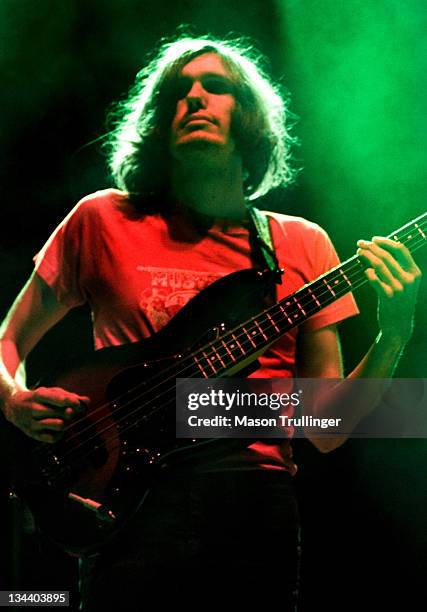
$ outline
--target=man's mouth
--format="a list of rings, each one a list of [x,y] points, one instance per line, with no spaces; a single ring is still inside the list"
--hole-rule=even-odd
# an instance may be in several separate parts
[[[187,125],[191,123],[200,122],[214,123],[213,119],[209,116],[200,114],[201,115],[194,114],[185,118],[181,123],[181,127],[185,127]]]

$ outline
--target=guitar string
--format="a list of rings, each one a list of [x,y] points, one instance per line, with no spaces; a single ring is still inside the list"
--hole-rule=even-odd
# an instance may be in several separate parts
[[[106,418],[110,418],[112,412],[117,412],[127,407],[127,405],[121,405],[119,410],[113,411],[110,412],[107,416],[102,419],[100,419],[96,422],[91,425],[90,427],[96,423],[100,422]],[[164,376],[165,372],[163,370],[162,375],[162,382],[164,383],[165,381]],[[132,402],[134,402],[141,398],[141,396],[132,399]],[[230,365],[223,369],[226,369],[224,370],[231,369],[232,364],[228,364]],[[248,343],[246,337],[244,337],[244,343],[246,344]],[[103,431],[99,432],[98,430],[97,435],[99,436]],[[90,439],[83,442],[85,443],[90,441]],[[137,389],[139,388],[137,387],[141,385],[138,385],[134,388]],[[81,433],[85,433],[83,432],[79,432],[80,437],[81,437]],[[227,335],[226,333],[222,338],[226,337]],[[158,400],[158,396],[153,399]],[[224,352],[223,357],[227,356]],[[271,342],[270,338],[268,343],[272,343]],[[194,364],[192,361],[191,365],[193,366]],[[145,381],[144,386],[146,386],[146,382]],[[128,413],[127,418],[130,417]],[[256,331],[256,328],[254,328],[254,331]],[[260,350],[263,348],[261,346]],[[108,406],[108,403],[105,405]],[[342,266],[339,267],[342,268]],[[117,398],[116,401],[118,401]],[[254,319],[256,318],[255,316]],[[287,332],[282,332],[285,333]],[[180,373],[179,371],[178,374]]]
[[[93,427],[101,422],[106,418],[111,418],[112,414],[116,412],[122,411],[128,406],[121,404],[120,409],[112,410],[109,413],[106,417],[104,417],[98,421],[93,422],[90,427]],[[271,321],[263,314],[262,315],[257,317],[253,317],[252,319],[257,319],[258,324],[261,323],[267,323],[271,325]],[[345,264],[356,258],[356,256],[353,256],[353,258],[351,258],[342,264],[341,263],[338,267],[339,276],[337,277],[342,279],[342,273],[341,271]],[[258,334],[260,333],[257,327],[249,328],[250,322],[246,323],[248,324],[243,324],[244,328],[246,325],[249,329],[245,331],[254,331]],[[106,431],[111,427],[116,427],[117,423],[115,422],[114,424],[108,427],[104,430],[96,432],[96,437],[100,435]],[[231,368],[233,364],[234,363],[231,363],[226,366],[222,366],[218,371],[220,374],[222,370],[226,371],[226,370]],[[248,348],[250,348],[250,343],[251,343],[250,339],[247,339],[244,334],[243,336],[243,343],[246,345],[244,346],[249,345]],[[343,295],[343,294],[348,292],[350,288],[349,289],[348,285],[344,287],[344,291],[337,291],[337,294]],[[419,241],[420,245],[414,245],[414,250],[423,244],[423,243],[425,239],[421,236],[421,241]],[[277,307],[286,299],[285,297],[283,301],[282,299],[278,304],[274,305],[271,309],[268,309],[268,312],[271,312],[272,309]],[[226,338],[227,336],[232,335],[230,331],[223,336],[215,341],[216,342],[219,340]],[[164,379],[165,370],[161,373],[162,379],[162,383],[167,382],[168,378]],[[81,443],[81,447],[87,444],[91,441],[91,439],[87,439]],[[131,403],[138,401],[143,396],[139,396],[133,399],[132,398]],[[194,360],[192,359],[193,355],[189,355],[188,357],[193,360],[191,362],[191,367],[194,367]],[[151,401],[156,401],[161,397],[159,396],[152,398],[151,397]],[[131,413],[126,415],[126,419],[127,418],[133,414],[139,409],[135,410]],[[359,262],[357,266],[353,266],[353,272],[355,267],[360,269],[361,271],[361,266]],[[324,291],[322,295],[326,295],[325,294],[330,296],[330,291]],[[281,322],[276,319],[278,318],[275,314],[272,318],[279,323]],[[226,358],[228,354],[227,352],[224,352],[222,356],[222,357]],[[321,298],[322,294],[316,293],[316,297]],[[185,372],[185,370],[189,368],[184,368],[180,373],[178,370],[178,374]],[[304,305],[302,301],[298,301],[298,303],[302,306]],[[77,435],[81,436],[85,431],[81,432],[77,432],[79,433]],[[352,269],[348,269],[350,270],[347,270],[347,274],[351,273]],[[218,356],[218,351],[214,351],[212,348],[212,353],[216,353]],[[290,306],[293,307],[298,304],[295,303],[293,305],[291,302]],[[313,281],[313,284],[317,284],[315,283],[320,279],[315,279],[315,281]],[[109,402],[105,404],[105,406],[109,406],[107,405],[115,402]],[[138,385],[132,390],[137,390],[139,385]],[[94,410],[91,414],[91,418],[92,418],[95,411]],[[80,447],[74,447],[74,451],[78,449]],[[281,317],[284,321],[286,318],[286,316],[282,317]],[[418,240],[421,234],[418,234],[417,236]],[[145,381],[144,385],[145,387],[148,381]],[[153,389],[151,387],[150,392],[151,395]],[[305,304],[307,311],[309,307]],[[332,276],[330,280],[332,283],[333,281]],[[270,344],[272,341],[271,342],[269,338],[268,344]],[[260,347],[259,350],[261,350],[265,347]],[[353,286],[354,289],[357,288],[354,284]],[[148,416],[146,413],[144,419]],[[213,344],[215,343],[210,343],[210,347]],[[95,410],[100,410],[101,408],[101,407],[97,409]],[[264,316],[264,320],[262,320],[263,315]],[[129,391],[125,393],[128,395]],[[282,333],[286,333],[286,329],[285,331]],[[117,398],[115,401],[118,402]],[[109,439],[106,440],[102,442],[105,442]],[[403,238],[401,238],[401,242]],[[336,299],[338,298],[334,298],[334,300]],[[174,381],[175,383],[175,379],[174,377]],[[325,304],[323,307],[326,306]],[[290,311],[289,314],[291,314]],[[146,406],[143,407],[146,408]],[[327,275],[329,274],[328,272]],[[316,310],[318,309],[313,309]],[[176,368],[171,368],[174,369]],[[165,391],[163,394],[164,395]]]
[[[303,296],[308,298],[307,302],[300,300],[296,303],[291,303],[288,309],[288,314],[292,315],[296,312],[299,316],[298,304],[308,310],[310,305],[312,305],[313,293],[308,296]],[[256,322],[254,327],[248,327],[252,324],[251,321],[255,320],[259,323],[271,325],[271,323],[268,317],[263,319],[261,317],[265,315],[259,315],[238,326],[238,328],[247,326],[249,331],[257,331]],[[285,317],[282,316],[283,310],[282,304],[286,301],[286,298],[291,296],[287,296],[278,303],[266,310],[270,314],[273,309],[280,309],[280,313],[276,312],[272,318],[279,322],[283,321],[286,317],[286,310],[285,313]],[[331,278],[330,281],[330,285],[338,281],[342,281],[342,273],[341,271],[345,264],[349,262],[352,259],[356,259],[355,255],[354,257],[338,266],[338,274],[335,279]],[[314,297],[321,299],[326,295],[330,297],[332,292],[329,288],[326,292],[324,285],[322,283],[322,292],[317,292]],[[168,369],[163,370],[144,382],[145,387],[150,382],[151,382],[159,375],[164,383],[164,376]],[[214,344],[232,335],[235,330],[230,330],[222,336],[214,341],[208,344],[207,347],[210,347]],[[226,359],[228,355],[226,348],[225,352],[221,353],[217,350],[211,348],[207,348],[212,354],[216,354]],[[243,338],[244,345],[248,344],[247,334],[243,331],[238,338],[240,341]],[[190,367],[194,366],[194,352],[186,357],[191,359]],[[349,274],[356,269],[360,267],[359,263],[351,269],[347,270],[348,275]],[[126,394],[138,389],[138,384],[136,387],[126,392]],[[350,289],[344,284],[345,290],[342,294]],[[233,365],[233,363],[228,363],[227,369]],[[178,374],[185,371],[186,367],[182,370],[177,372]],[[205,347],[201,347],[197,352],[201,352]],[[169,369],[175,370],[175,364]],[[319,280],[317,279],[312,283],[314,284]],[[219,349],[224,350],[223,345]],[[326,304],[321,306],[324,307],[328,305]],[[278,320],[277,317],[278,314],[280,315]],[[122,398],[116,398],[117,401]],[[300,289],[304,291],[304,287]],[[301,290],[298,290],[295,295]],[[91,414],[94,415],[94,410]]]
[[[163,408],[164,407],[160,407],[156,406],[149,414],[145,410],[144,416],[135,423],[133,423],[126,428],[126,429],[121,431],[120,433],[122,434],[128,429],[132,428],[136,426],[140,423],[141,420],[145,420],[148,416],[153,414],[153,412],[155,412]],[[140,411],[141,407],[137,407],[133,412],[129,413],[127,413],[126,418],[127,419],[135,413]],[[108,427],[104,430],[100,432],[97,432],[98,437],[100,435],[112,427],[116,427],[116,423],[114,423],[114,425]],[[113,440],[118,440],[117,436],[112,437],[108,438],[105,440],[103,440],[103,442],[107,442]],[[90,439],[83,442],[82,442],[80,446],[84,446],[88,444],[91,440]],[[139,400],[142,396],[140,396],[132,400],[132,402]],[[162,396],[158,396],[155,398],[151,398],[155,400],[156,400],[160,398]],[[72,451],[75,451],[79,449],[79,447],[75,447]],[[358,286],[363,283],[367,281],[363,280]],[[170,391],[174,390],[171,387]],[[146,408],[146,406],[144,406],[144,411]],[[166,394],[165,393],[164,391],[162,395]],[[357,286],[354,286],[356,290]],[[122,409],[125,406],[121,406]],[[137,385],[136,389],[139,386]],[[111,416],[111,412],[110,415],[108,416]],[[165,382],[165,380],[162,381]],[[91,451],[90,450],[89,455]],[[232,365],[231,363],[230,366]],[[225,370],[227,369],[226,367]],[[174,381],[175,383],[175,378]]]
[[[139,419],[131,424],[125,429],[120,432],[121,436],[128,430],[133,428],[137,426],[151,415],[157,411],[164,408],[166,406],[155,406],[150,413],[145,412],[142,418]],[[104,440],[105,444],[112,441],[118,443],[108,450],[110,452],[115,449],[121,445],[120,438],[115,435]],[[89,456],[93,451],[91,448],[83,457],[80,457],[81,460]],[[167,405],[171,403],[174,398],[171,398],[167,403]],[[61,477],[61,472],[56,476],[57,479]],[[139,412],[140,408],[138,408],[132,412]],[[174,392],[174,387],[169,390]],[[87,441],[81,445],[82,446],[86,445]],[[67,471],[62,468],[61,471],[62,472]],[[367,281],[362,281],[359,285],[363,283]],[[199,441],[199,445],[200,444],[204,443]],[[210,441],[208,439],[205,443]],[[144,410],[146,407],[144,405]],[[160,453],[157,454],[160,456]]]
[[[106,418],[110,418],[110,417],[113,412],[118,412],[119,410],[114,411],[113,409],[108,415],[102,419],[93,423],[92,425],[95,425],[95,423],[99,424],[99,422],[100,422]],[[167,382],[167,379],[164,379],[165,370],[161,372],[162,382]],[[244,335],[244,339],[243,341],[246,346],[251,341],[247,339]],[[228,366],[223,368],[225,372],[227,369],[231,369],[231,368],[233,364],[231,362]],[[134,402],[141,398],[141,395],[137,397],[132,399],[131,401]],[[121,410],[127,407],[126,405],[121,405],[120,408]],[[194,368],[194,362],[193,359],[190,365]],[[97,435],[98,436],[105,431],[103,431],[99,432],[98,430]],[[135,390],[142,385],[138,385],[133,389]],[[158,396],[154,398],[151,399],[157,400],[160,397]],[[84,444],[90,441],[90,439],[85,441],[82,443]],[[176,372],[179,374],[185,371],[186,368],[180,372]],[[79,435],[86,432],[82,431],[84,432],[78,432],[78,436]],[[227,335],[231,335],[230,334],[226,334],[221,338],[225,338]],[[109,402],[104,405],[108,407],[108,404],[113,402]],[[345,292],[347,292],[348,292],[347,287],[345,287]],[[226,357],[226,353],[224,353],[222,357]],[[261,350],[265,347],[260,347],[259,351],[260,350]],[[145,381],[144,386],[146,386],[147,381]],[[255,326],[254,331],[258,331],[257,330]],[[150,392],[151,393],[153,389],[151,387]],[[192,358],[192,354],[188,357]],[[128,413],[127,417],[131,416]],[[338,267],[341,269],[342,265]],[[254,320],[257,317],[253,317]],[[176,369],[173,366],[172,369]],[[92,412],[91,416],[91,418],[93,414]],[[344,292],[341,292],[341,294],[344,293]],[[221,369],[218,371],[221,372]],[[355,258],[351,258],[349,259],[353,259]],[[344,262],[344,264],[346,263],[348,262]],[[282,317],[283,319],[286,317]],[[286,333],[286,330],[285,332],[282,333]],[[125,393],[128,394],[129,392]],[[292,306],[294,306],[293,303]],[[245,324],[242,325],[245,326]],[[117,398],[116,401],[118,401]],[[349,261],[351,260],[346,260]]]
[[[138,419],[134,421],[124,428],[117,434],[115,433],[109,437],[102,440],[103,444],[108,444],[118,442],[108,449],[110,453],[121,445],[121,436],[128,431],[141,425],[142,422],[172,403],[174,397],[162,405],[155,405],[151,411],[147,413],[147,406],[151,401],[144,405],[143,408],[139,405],[131,412],[127,412],[123,421],[127,420],[144,409],[144,414]],[[68,459],[75,453],[78,457],[80,462],[89,457],[96,449],[92,448],[88,448],[84,455],[81,455],[81,449],[88,445],[93,440],[110,430],[112,427],[117,428],[117,422],[106,427],[91,438],[85,440],[69,450],[62,455],[62,460]],[[60,466],[54,465],[58,473],[54,476],[54,480],[58,480],[67,473],[67,466]],[[174,385],[165,391],[158,395],[156,399],[175,391],[175,379],[170,379],[174,381]],[[129,402],[130,405],[141,397]],[[354,288],[357,288],[365,282],[362,282]]]
[[[148,383],[153,382],[156,378],[160,377],[163,384],[165,380],[164,376],[169,370],[178,375],[185,373],[187,370],[195,367],[194,352],[185,357],[184,362],[190,360],[189,364],[180,370],[176,371],[176,364],[174,364],[168,368],[157,373],[150,379],[144,381],[144,383],[136,385],[135,387],[125,392],[125,394],[109,403],[115,403],[127,395],[138,389],[139,386],[147,386]],[[246,332],[240,332],[237,338],[242,346],[244,346],[251,349],[251,342]],[[250,319],[237,327],[247,327],[247,332],[256,331],[257,327],[256,325],[252,326],[251,320],[256,318],[260,322],[260,316]],[[280,309],[278,313],[274,315],[274,318],[279,324],[284,321],[289,322],[289,320],[284,315],[282,310]],[[229,330],[224,335],[207,345],[209,346],[232,335],[236,330]],[[296,304],[291,304],[291,308],[288,308],[289,315],[298,311]],[[330,291],[323,291],[323,293],[318,295],[320,299],[325,295],[331,296]],[[221,355],[219,351],[214,352],[222,357],[226,357],[227,354],[225,350]],[[313,306],[313,310],[317,310],[310,299],[309,305]],[[206,347],[202,347],[196,351],[201,352]],[[347,283],[344,288],[349,291]],[[152,385],[150,388],[150,392],[154,391]],[[107,402],[103,407],[108,406]],[[274,307],[279,306],[276,303]],[[91,414],[93,416],[94,412],[93,410]],[[308,307],[306,304],[306,308],[308,311]],[[285,329],[282,333],[286,333]],[[223,351],[225,347],[221,347]],[[208,349],[213,352],[213,349]],[[175,376],[174,379],[180,376]],[[78,433],[81,435],[82,431]],[[73,423],[69,426],[72,427]],[[275,341],[272,338],[271,341]],[[135,397],[134,399],[131,401],[135,401]]]
[[[357,256],[353,256],[341,264],[338,265],[336,270],[332,270],[326,273],[326,276],[329,276],[330,272],[339,272],[335,279],[331,277],[330,284],[332,284],[338,281],[342,280],[342,273],[341,271],[344,266],[352,261],[352,260],[357,262],[355,266],[346,270],[348,274],[352,273],[356,269],[361,267],[357,260]],[[271,310],[279,308],[280,310],[280,319],[278,322],[285,319],[282,315],[283,311],[281,307],[288,297],[292,296],[286,296],[284,298],[265,311],[270,313]],[[164,382],[164,374],[167,374],[168,369],[173,370],[176,368],[174,363],[170,368],[166,368],[166,369],[159,372],[151,378],[144,382],[144,386],[156,379],[159,375]],[[322,292],[317,292],[315,295],[320,301],[325,295],[330,297],[332,292],[329,288],[325,291],[325,286],[323,283],[321,286]],[[214,344],[214,343],[232,335],[236,328],[227,332],[222,336],[214,341],[207,344],[208,350],[214,351],[208,348]],[[302,300],[297,300],[301,307],[305,307],[308,311],[310,303],[312,304],[313,295],[310,294],[306,303]],[[251,325],[251,321],[258,320],[258,323],[261,319],[263,315],[255,316],[240,325],[236,329]],[[290,308],[288,309],[288,313],[291,314],[298,313],[298,307],[296,302],[290,304]],[[115,401],[120,401],[127,394],[137,389],[139,385],[136,386],[136,387],[128,391],[123,395],[115,399]],[[241,340],[243,336],[243,342],[247,344],[248,339],[244,331],[238,339]],[[186,356],[191,359],[190,367],[194,365],[194,359],[193,361],[194,352]],[[293,295],[296,296],[300,291],[303,292],[306,287],[302,287]],[[312,286],[318,282],[319,282],[319,279],[315,279],[311,285]],[[250,331],[256,331],[257,328],[255,324],[255,327],[250,329]],[[201,352],[205,347],[200,347],[197,352]],[[95,414],[97,410],[91,412],[91,417]],[[227,355],[227,351],[220,356],[224,357]],[[345,285],[345,289],[348,291],[351,289]],[[327,306],[329,304],[324,304],[322,308]],[[264,319],[263,323],[264,322],[271,322]],[[74,423],[78,423],[77,419]],[[72,423],[69,427],[73,427]],[[273,318],[277,316],[276,313]],[[78,434],[81,435],[82,431]],[[285,312],[285,318],[286,316],[286,310]],[[184,369],[182,372],[186,370]],[[427,220],[426,223],[427,226]]]

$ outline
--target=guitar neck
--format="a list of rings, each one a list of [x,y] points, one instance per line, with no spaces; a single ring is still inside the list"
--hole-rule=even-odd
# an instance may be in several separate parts
[[[192,376],[198,377],[202,376],[207,378],[224,375],[231,370],[237,371],[244,364],[262,352],[283,335],[347,293],[356,290],[367,281],[363,265],[356,254],[345,261],[275,304],[194,352],[189,356],[192,361]],[[411,253],[427,243],[427,212],[387,236],[390,238],[405,245]]]

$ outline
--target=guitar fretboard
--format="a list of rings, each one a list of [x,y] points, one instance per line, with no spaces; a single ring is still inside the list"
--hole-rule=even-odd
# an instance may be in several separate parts
[[[349,292],[355,290],[367,281],[363,265],[356,254],[321,276],[235,328],[226,332],[215,340],[207,344],[190,355],[191,365],[186,368],[186,377],[219,377],[258,354],[291,329],[299,325],[316,313]],[[427,242],[427,213],[423,214],[387,237],[404,244],[412,253]]]

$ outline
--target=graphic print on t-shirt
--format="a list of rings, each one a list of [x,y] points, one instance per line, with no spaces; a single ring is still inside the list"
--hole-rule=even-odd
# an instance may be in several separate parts
[[[139,305],[157,333],[186,303],[207,286],[224,275],[191,270],[138,266],[138,270],[149,274],[149,279],[139,298]]]

